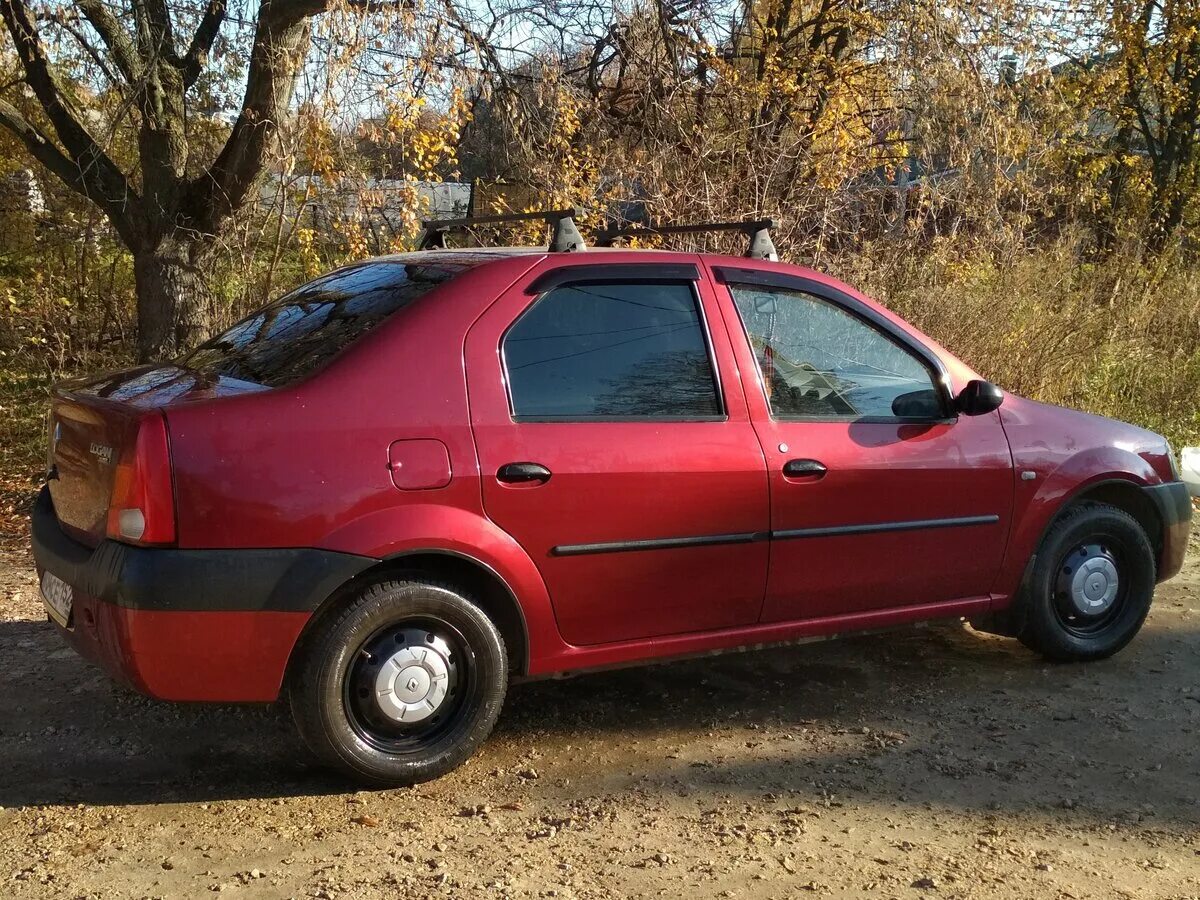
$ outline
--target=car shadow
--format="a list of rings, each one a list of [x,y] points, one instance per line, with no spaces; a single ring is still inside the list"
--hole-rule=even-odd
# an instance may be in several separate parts
[[[1131,645],[1112,659],[1077,665],[1047,663],[1012,640],[985,635],[957,623],[651,667],[532,687],[514,698],[498,734],[538,733],[540,743],[585,748],[587,740],[643,748],[637,780],[692,794],[758,799],[784,795],[823,802],[830,796],[981,812],[1071,810],[1101,823],[1144,821],[1190,828],[1200,826],[1200,683],[1196,681],[1200,628],[1151,620]],[[599,763],[629,768],[635,765],[611,754]]]
[[[1060,804],[1090,808],[1099,816],[1126,816],[1152,806],[1159,821],[1195,822],[1200,685],[1194,685],[1194,661],[1200,654],[1200,630],[1149,625],[1131,647],[1113,660],[1082,666],[1049,666],[1011,641],[978,634],[956,623],[801,646],[725,655],[514,686],[496,732],[472,765],[476,772],[512,770],[534,748],[547,768],[574,765],[572,791],[597,793],[613,787],[605,772],[627,772],[631,783],[715,794],[868,795],[895,803],[1003,810]],[[0,621],[0,760],[0,806],[163,803],[346,793],[356,787],[312,763],[297,742],[284,705],[242,707],[163,703],[134,695],[74,655],[46,622]],[[730,753],[732,735],[746,750]],[[453,774],[442,783],[455,797]]]

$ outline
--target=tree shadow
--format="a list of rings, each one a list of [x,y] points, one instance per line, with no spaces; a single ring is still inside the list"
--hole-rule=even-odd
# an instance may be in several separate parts
[[[1063,804],[1111,817],[1152,806],[1159,822],[1195,823],[1200,685],[1193,687],[1200,632],[1152,624],[1115,659],[1083,666],[1049,666],[1011,641],[979,635],[955,623],[794,647],[726,655],[514,686],[495,735],[484,748],[482,766],[499,769],[518,765],[521,753],[538,746],[547,764],[590,752],[596,783],[589,785],[587,771],[571,790],[601,789],[601,770],[635,770],[638,781],[691,792],[758,797],[765,792],[820,800],[831,793],[882,799],[890,803],[1014,811]],[[342,793],[356,787],[311,763],[297,743],[284,705],[245,707],[161,703],[129,693],[75,656],[44,622],[0,622],[0,650],[7,663],[0,675],[0,806],[51,804],[143,804]],[[745,752],[711,751],[713,737],[745,730]],[[623,752],[631,745],[676,747],[672,753]]]
[[[734,797],[793,796],[821,803],[829,797],[987,813],[1055,810],[1105,823],[1143,820],[1189,828],[1200,826],[1200,757],[1195,748],[1200,729],[1200,629],[1155,623],[1153,617],[1133,643],[1111,660],[1075,665],[1049,664],[1014,641],[978,633],[956,623],[666,665],[536,686],[515,697],[498,731],[518,735],[529,730],[582,747],[588,739],[658,745],[639,762],[639,780],[690,794]],[[744,751],[729,752],[730,736],[743,738]],[[612,764],[627,769],[634,765],[614,759]]]

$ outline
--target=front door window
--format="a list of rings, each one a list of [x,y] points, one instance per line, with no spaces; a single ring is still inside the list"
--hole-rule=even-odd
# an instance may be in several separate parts
[[[748,334],[774,418],[785,420],[867,419],[872,420],[939,418],[944,415],[933,374],[919,358],[871,325],[835,305],[804,291],[748,285],[731,285],[732,295]]]

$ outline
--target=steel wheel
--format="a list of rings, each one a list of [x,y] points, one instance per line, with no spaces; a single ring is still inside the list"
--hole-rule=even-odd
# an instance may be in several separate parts
[[[1074,635],[1085,637],[1098,633],[1120,615],[1120,608],[1128,592],[1120,574],[1120,562],[1109,541],[1099,538],[1076,546],[1061,560],[1055,584],[1054,607],[1063,628]]]
[[[1010,612],[1017,636],[1028,646],[1052,659],[1063,661],[1104,659],[1124,647],[1137,633],[1150,610],[1156,577],[1154,550],[1142,525],[1127,512],[1108,505],[1088,502],[1066,509],[1050,526],[1035,557],[1022,590]]]
[[[456,585],[414,578],[385,581],[365,586],[319,620],[305,640],[288,691],[298,731],[318,758],[375,787],[409,785],[441,776],[466,760],[488,736],[500,712],[508,681],[507,656],[502,636],[487,615]]]
[[[468,689],[474,662],[462,636],[451,624],[439,619],[424,618],[403,621],[379,630],[361,646],[351,661],[343,680],[345,710],[352,726],[365,741],[381,751],[392,753],[410,751],[433,739],[453,724],[463,705],[462,700]]]

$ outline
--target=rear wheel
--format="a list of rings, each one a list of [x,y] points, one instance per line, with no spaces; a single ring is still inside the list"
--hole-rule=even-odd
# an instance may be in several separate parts
[[[365,588],[347,606],[318,623],[307,643],[289,691],[293,715],[302,737],[319,758],[365,782],[381,786],[408,785],[438,777],[463,763],[491,732],[502,706],[508,679],[505,646],[494,624],[463,592],[450,585],[426,581],[389,581]]]
[[[1100,659],[1118,652],[1138,633],[1149,611],[1155,584],[1155,558],[1150,541],[1138,522],[1121,509],[1101,504],[1084,503],[1068,511],[1050,528],[1039,551],[1021,600],[1019,640],[1051,659],[1066,661]]]

